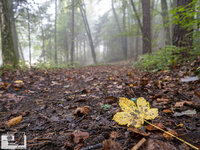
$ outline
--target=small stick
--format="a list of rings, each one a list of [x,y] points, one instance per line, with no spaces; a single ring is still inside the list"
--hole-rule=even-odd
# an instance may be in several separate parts
[[[137,150],[143,145],[146,140],[147,139],[143,138],[130,150]]]

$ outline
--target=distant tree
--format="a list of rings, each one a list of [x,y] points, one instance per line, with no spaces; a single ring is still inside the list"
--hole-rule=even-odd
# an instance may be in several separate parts
[[[55,18],[54,31],[54,50],[55,48],[54,58],[55,64],[58,64],[57,51],[57,0],[55,0]]]
[[[186,12],[186,8],[191,8],[190,10],[193,9],[194,6],[191,4],[192,5],[188,5],[194,0],[177,0],[177,7],[185,7],[185,9],[184,9],[177,11],[176,17],[177,15],[178,17],[178,21],[175,26],[174,28],[173,37],[173,45],[177,46],[178,47],[186,47],[191,48],[193,45],[193,28],[184,27],[184,23],[187,24],[194,19],[193,17],[195,16],[191,15],[190,16],[191,11]],[[185,20],[184,22],[183,24],[183,20]]]
[[[97,63],[95,49],[92,36],[89,24],[87,19],[86,12],[85,8],[83,7],[85,6],[84,1],[80,4],[80,8],[82,17],[86,32],[88,37],[89,43],[91,50],[92,55],[94,63],[96,64]]]
[[[13,38],[11,22],[10,17],[11,19],[11,13],[12,11],[10,5],[10,1],[6,0],[0,0],[0,5],[1,23],[1,32],[2,50],[3,64],[8,65],[13,65],[11,66],[16,67],[18,63],[18,60],[17,55],[15,51]]]
[[[125,25],[126,27],[125,22],[126,24],[125,18],[126,20],[125,16],[126,18],[125,13],[125,9],[126,11],[125,4],[126,2],[123,1],[123,7],[124,5],[123,11],[123,31],[121,26],[119,20],[119,19],[116,12],[114,5],[114,0],[111,1],[112,6],[112,10],[114,15],[117,26],[118,32],[121,33],[123,32],[124,29],[125,31]],[[122,44],[121,43],[122,47],[122,51],[124,55],[124,58],[127,59],[127,39],[124,35],[123,38],[121,35],[120,39]]]
[[[171,43],[170,29],[169,22],[169,18],[168,9],[167,0],[161,0],[161,5],[162,11],[161,15],[162,14],[163,25],[165,30],[165,35],[166,39],[165,37],[165,43],[166,45],[170,45]]]
[[[28,7],[27,9],[27,13],[28,27],[28,39],[29,43],[28,41],[29,45],[28,43],[29,47],[28,45],[29,49],[29,63],[31,67],[32,63],[32,59],[31,48],[31,33],[30,20],[30,15]]]
[[[142,4],[143,18],[143,26],[142,30],[143,28],[142,34],[143,32],[143,54],[150,53],[151,53],[152,49],[150,48],[152,47],[151,42],[151,22],[150,7],[150,0],[142,0]]]
[[[74,60],[74,39],[75,41],[74,32],[74,28],[75,22],[74,24],[75,13],[75,9],[74,0],[72,0],[71,9],[72,7],[71,16],[72,14],[71,19],[71,35],[72,33],[71,38],[71,63],[73,66]]]

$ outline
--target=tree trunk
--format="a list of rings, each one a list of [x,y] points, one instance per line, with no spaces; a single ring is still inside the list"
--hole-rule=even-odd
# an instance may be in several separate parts
[[[185,28],[180,24],[176,24],[174,28],[173,39],[173,45],[174,45],[178,47],[185,47],[192,48],[193,44],[193,29],[188,30],[190,29]],[[192,0],[177,0],[177,7],[181,6],[185,6],[192,2]],[[183,9],[183,12],[180,12],[178,13],[180,21],[181,23],[181,18],[185,17],[184,15],[185,11]],[[193,18],[189,17],[191,18],[187,17],[188,21],[192,20]],[[191,4],[190,7],[193,7]]]
[[[117,16],[117,14],[114,7],[114,0],[112,0],[112,9],[116,22],[119,33],[122,33],[122,30],[120,25],[119,20]],[[121,43],[122,47],[122,51],[124,55],[124,58],[127,59],[127,55],[126,57],[127,53],[126,55],[126,50],[125,50],[127,46],[127,44],[125,47],[125,38],[121,36],[120,38],[122,45]]]
[[[19,57],[18,42],[18,37],[16,29],[15,21],[13,9],[13,0],[9,0],[9,7],[10,13],[11,19],[10,17],[11,21],[12,33],[14,45],[14,49],[17,57],[17,61],[19,61]]]
[[[150,17],[151,19],[150,10],[150,0],[142,0],[142,4],[143,16],[143,54],[150,53],[151,53],[152,49],[151,51],[151,26]]]
[[[134,3],[133,0],[130,0],[131,2],[132,7],[136,17],[139,27],[142,33],[143,29],[142,24],[139,16]]]
[[[31,37],[30,24],[30,17],[29,10],[27,9],[28,23],[28,34],[29,48],[29,64],[31,68],[32,61],[31,48]]]
[[[81,13],[85,27],[89,42],[90,46],[93,59],[94,63],[97,64],[96,56],[95,51],[95,50],[92,37],[90,29],[87,18],[85,10],[82,5],[81,3],[80,7]]]
[[[42,26],[42,24],[41,24],[42,38],[42,49],[43,59],[44,63],[46,61],[46,57],[45,54],[46,56],[45,49],[45,41],[44,30]]]
[[[71,38],[71,65],[73,65],[74,61],[74,38],[75,40],[74,35],[74,15],[75,17],[74,10],[74,6],[75,8],[74,4],[74,0],[72,0],[72,7],[71,5],[72,9],[72,14],[71,18],[72,16],[71,21],[71,35],[72,33]]]
[[[54,56],[55,64],[58,64],[57,53],[57,35],[56,37],[57,31],[57,0],[55,0],[55,18],[54,31],[54,42],[55,46],[54,44],[55,53]]]
[[[162,13],[160,14],[162,14],[163,26],[165,30],[165,43],[166,45],[170,45],[171,43],[170,29],[169,22],[168,8],[167,1],[165,0],[161,0]]]
[[[84,57],[84,64],[86,61],[86,42],[84,38],[84,40],[83,43],[84,41],[83,45]]]
[[[127,60],[128,53],[127,55],[128,52],[128,48],[127,45],[128,45],[127,41],[127,37],[125,34],[123,37],[123,51],[125,59]],[[123,32],[126,32],[126,4],[123,4]]]
[[[14,67],[16,67],[18,63],[17,55],[16,54],[14,48],[14,44],[12,34],[12,29],[10,19],[11,18],[9,10],[9,1],[7,0],[1,0],[0,2],[0,6],[1,24],[1,34],[2,48],[2,52],[3,64],[6,65],[10,65]]]

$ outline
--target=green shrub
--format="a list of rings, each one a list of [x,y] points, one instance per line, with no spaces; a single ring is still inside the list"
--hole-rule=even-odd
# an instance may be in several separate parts
[[[180,63],[184,60],[186,60],[186,58],[184,58],[184,54],[187,52],[186,48],[178,48],[174,46],[168,46],[158,51],[156,51],[151,54],[147,54],[139,56],[138,60],[134,65],[139,68],[146,71],[153,71],[166,70],[170,70],[170,66]]]

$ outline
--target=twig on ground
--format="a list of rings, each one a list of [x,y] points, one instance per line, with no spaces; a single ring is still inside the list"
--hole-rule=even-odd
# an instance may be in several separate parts
[[[146,139],[144,138],[143,138],[130,150],[137,150],[145,143]]]

